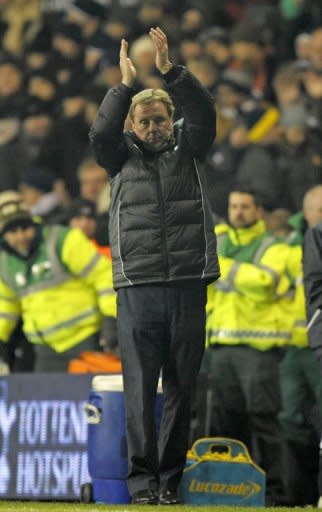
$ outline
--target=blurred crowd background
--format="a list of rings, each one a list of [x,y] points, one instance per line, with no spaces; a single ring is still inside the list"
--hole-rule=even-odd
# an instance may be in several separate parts
[[[137,69],[136,89],[164,86],[154,63],[154,49],[148,34],[150,26],[160,26],[168,35],[171,59],[174,63],[186,65],[212,93],[217,114],[217,137],[204,163],[207,169],[210,196],[215,222],[226,220],[228,194],[236,183],[245,184],[261,195],[267,227],[276,234],[285,235],[293,227],[288,223],[290,216],[301,210],[304,194],[315,185],[322,184],[322,11],[318,0],[279,0],[274,1],[238,0],[187,0],[178,2],[160,0],[0,0],[0,192],[15,190],[21,194],[31,213],[50,225],[57,223],[79,227],[100,246],[108,247],[108,227],[109,186],[107,172],[96,164],[89,144],[88,133],[99,106],[107,90],[120,82],[119,49],[121,37],[128,39],[131,57]]]
[[[130,55],[138,70],[136,89],[163,86],[154,64],[154,48],[147,34],[151,26],[160,26],[168,34],[171,58],[175,63],[187,66],[212,93],[217,112],[217,138],[206,160],[210,194],[214,215],[226,219],[228,193],[235,181],[246,183],[262,194],[267,215],[278,209],[278,214],[272,216],[272,222],[285,225],[288,216],[301,209],[303,196],[308,189],[322,182],[321,135],[322,111],[322,10],[318,0],[226,0],[184,0],[177,2],[164,0],[0,0],[0,191],[19,190],[33,213],[41,216],[48,222],[56,222],[71,200],[81,196],[98,203],[98,214],[108,209],[107,174],[95,164],[89,145],[88,132],[99,105],[107,90],[120,82],[119,59],[119,45],[122,37],[129,41]],[[101,243],[109,244],[105,219],[99,223],[99,239]]]

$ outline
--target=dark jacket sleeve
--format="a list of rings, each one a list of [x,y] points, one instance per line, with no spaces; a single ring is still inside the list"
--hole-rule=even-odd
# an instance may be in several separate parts
[[[216,135],[216,115],[214,103],[212,97],[197,79],[184,66],[174,66],[164,77],[166,84],[166,89],[172,98],[176,108],[179,108],[185,123],[185,131],[189,146],[192,150],[193,154],[200,159],[203,159],[210,148]]]
[[[111,176],[115,175],[121,168],[128,155],[127,147],[124,135],[124,124],[129,108],[134,91],[123,84],[121,84],[108,91],[101,104],[93,124],[89,133],[89,137],[98,163],[108,171]]]
[[[322,347],[322,224],[308,230],[304,238],[303,259],[304,286],[305,292],[309,343],[312,348],[316,349]]]

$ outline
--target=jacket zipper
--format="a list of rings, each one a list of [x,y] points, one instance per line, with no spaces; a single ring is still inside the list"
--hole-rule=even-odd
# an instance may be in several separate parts
[[[165,216],[163,198],[161,183],[160,171],[158,169],[157,171],[157,184],[158,194],[160,209],[160,217],[161,221],[160,223],[161,227],[162,245],[162,250],[164,258],[165,268],[165,279],[168,280],[169,276],[169,267],[167,247],[167,238],[165,226]]]

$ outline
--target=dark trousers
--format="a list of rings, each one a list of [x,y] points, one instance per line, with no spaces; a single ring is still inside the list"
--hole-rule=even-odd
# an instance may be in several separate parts
[[[128,486],[130,494],[145,489],[163,489],[176,490],[184,467],[188,445],[190,417],[191,393],[195,386],[204,349],[205,333],[205,321],[206,287],[200,281],[168,285],[150,285],[118,289],[118,334],[122,360],[126,414],[129,470],[128,475]],[[155,425],[154,414],[157,388],[161,368],[164,402],[159,437],[158,441]]]
[[[284,497],[284,492],[282,478],[282,439],[278,416],[280,405],[279,370],[280,353],[277,349],[268,350],[263,352],[244,345],[228,346],[215,345],[207,351],[205,358],[205,364],[211,377],[211,383],[213,394],[213,404],[211,428],[211,435],[229,437],[239,439],[247,445],[251,452],[256,463],[265,470],[267,479],[267,505],[281,502]]]
[[[316,504],[318,499],[318,488],[317,483],[319,452],[319,440],[320,420],[319,415],[320,383],[319,364],[311,348],[299,348],[290,346],[287,350],[280,366],[280,377],[282,397],[282,409],[279,416],[285,441],[284,461],[286,466],[283,471],[289,504],[293,506],[302,506]]]
[[[318,489],[319,495],[321,498],[322,494],[322,431],[320,434],[320,441],[319,462],[318,483]],[[317,355],[319,364],[320,374],[320,378],[322,382],[322,355],[320,352]],[[320,389],[320,398],[319,403],[320,417],[322,417],[322,394]]]
[[[24,334],[22,330],[21,320],[12,334],[8,343],[8,358],[11,372],[32,372],[34,368],[35,360],[35,352],[34,345],[28,341]]]
[[[46,345],[35,345],[36,359],[34,371],[37,372],[67,372],[69,363],[73,358],[79,357],[82,352],[86,351],[99,350],[98,339],[99,333],[95,333],[64,352],[60,353],[56,352],[50,347]]]

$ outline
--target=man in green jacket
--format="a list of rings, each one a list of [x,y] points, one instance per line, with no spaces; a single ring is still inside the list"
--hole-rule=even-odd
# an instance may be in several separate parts
[[[303,210],[294,215],[289,219],[288,223],[293,229],[285,240],[290,246],[290,254],[288,262],[288,272],[293,283],[294,295],[290,310],[284,313],[294,316],[291,344],[287,349],[280,367],[280,377],[282,397],[282,407],[279,416],[286,444],[285,457],[285,479],[290,505],[295,506],[315,505],[318,499],[318,474],[319,444],[320,440],[319,431],[319,413],[321,416],[320,395],[320,377],[318,360],[308,342],[305,296],[304,292],[302,263],[303,255],[303,244],[304,236],[307,230],[322,221],[322,185],[317,185],[308,190],[303,199]],[[320,484],[320,494],[322,488]]]
[[[86,350],[98,349],[102,328],[109,333],[103,337],[116,338],[116,299],[112,284],[111,264],[108,259],[99,255],[93,245],[80,230],[67,228],[60,226],[48,226],[35,223],[16,192],[4,192],[0,198],[0,341],[0,348],[4,361],[5,346],[21,315],[25,335],[30,342],[35,344],[36,358],[36,371],[66,371],[70,360]]]
[[[208,286],[207,344],[208,348],[205,361],[212,380],[213,400],[212,435],[236,438],[244,442],[251,449],[256,462],[267,472],[267,504],[281,504],[284,500],[281,469],[281,439],[278,415],[280,404],[280,395],[278,370],[281,352],[291,335],[287,319],[283,319],[278,302],[290,286],[285,271],[289,249],[286,244],[278,243],[275,238],[267,233],[262,218],[262,206],[256,193],[249,188],[236,186],[230,193],[228,210],[229,224],[216,225],[221,276],[217,283]]]

